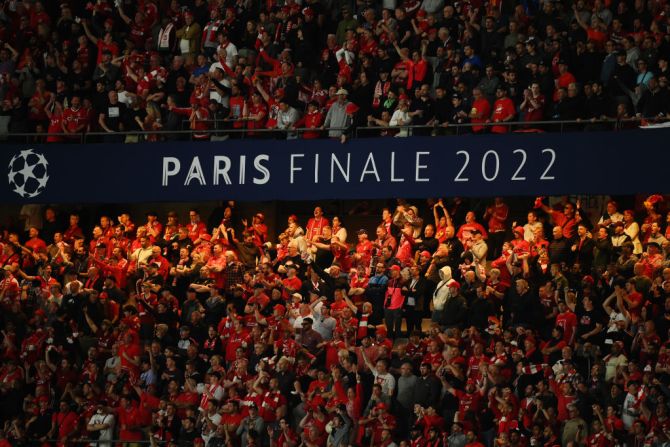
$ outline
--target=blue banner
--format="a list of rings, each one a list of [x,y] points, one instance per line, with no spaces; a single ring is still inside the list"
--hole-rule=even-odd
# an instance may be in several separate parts
[[[670,167],[669,130],[520,135],[499,135],[357,139],[344,144],[333,140],[230,140],[222,142],[202,142],[66,145],[4,145],[0,158],[0,165],[7,168],[7,181],[0,190],[1,202],[68,203],[148,202],[152,201],[189,202],[227,199],[246,200],[295,200],[454,196],[484,197],[499,195],[623,194],[669,192],[664,183]]]

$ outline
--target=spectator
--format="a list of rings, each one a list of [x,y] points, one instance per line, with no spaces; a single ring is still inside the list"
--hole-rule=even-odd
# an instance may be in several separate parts
[[[346,130],[352,123],[351,116],[346,113],[346,108],[349,103],[347,100],[348,93],[346,89],[341,88],[336,91],[337,99],[330,107],[326,115],[322,128],[333,129],[328,131],[328,136],[331,138],[340,138],[343,142],[346,137]]]

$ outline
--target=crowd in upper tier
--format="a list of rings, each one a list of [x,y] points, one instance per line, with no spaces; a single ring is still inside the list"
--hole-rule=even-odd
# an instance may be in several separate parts
[[[206,140],[215,135],[291,138],[347,138],[354,128],[377,127],[364,135],[450,134],[456,131],[452,125],[467,124],[459,133],[504,133],[514,130],[554,130],[559,128],[531,123],[542,120],[584,120],[576,129],[597,130],[637,126],[636,117],[651,121],[664,120],[668,113],[669,3],[656,0],[537,1],[353,0],[4,0],[0,9],[0,132],[48,132],[47,142],[79,141],[82,132],[104,132],[98,139],[109,142],[190,138]],[[192,134],[150,133],[190,129]],[[409,132],[405,125],[429,126]],[[121,132],[146,131],[142,134],[117,135]],[[278,130],[262,134],[258,129]],[[617,125],[602,123],[607,118]]]

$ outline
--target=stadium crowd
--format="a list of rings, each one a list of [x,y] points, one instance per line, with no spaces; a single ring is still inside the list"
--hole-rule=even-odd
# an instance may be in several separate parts
[[[184,216],[147,212],[145,216],[100,216],[98,224],[83,231],[77,214],[61,216],[50,206],[25,233],[4,231],[1,256],[0,446],[92,445],[111,446],[112,440],[149,441],[154,445],[261,446],[569,447],[660,446],[670,442],[668,407],[670,376],[670,212],[666,218],[663,195],[651,195],[640,210],[623,210],[611,199],[601,215],[587,215],[579,202],[539,197],[526,208],[511,210],[502,197],[486,203],[480,213],[464,200],[428,200],[422,210],[400,199],[395,209],[383,208],[377,227],[350,231],[338,216],[326,216],[319,205],[305,222],[292,214],[286,222],[267,222],[261,212],[246,220],[229,201],[209,228],[196,208]],[[268,224],[280,230],[278,241],[268,240]],[[26,207],[23,217],[35,219],[35,208]],[[528,217],[525,223],[510,221],[518,214]]]
[[[473,123],[459,132],[509,132],[509,122],[529,122],[514,129],[534,129],[533,120],[584,120],[580,129],[595,130],[606,128],[599,120],[610,119],[620,128],[637,125],[630,119],[662,120],[668,115],[669,3],[655,0],[492,1],[396,0],[2,0],[0,14],[0,124],[4,132],[49,132],[48,142],[79,141],[74,135],[89,131],[108,133],[100,140],[135,142],[140,137],[115,132],[147,131],[141,138],[150,141],[188,137],[182,134],[153,134],[149,132],[190,129],[194,139],[209,139],[211,130],[235,130],[259,137],[258,129],[277,129],[262,136],[289,138],[347,137],[355,127],[389,127],[368,134],[407,136],[407,124],[430,126],[413,131],[420,134],[446,134],[454,131],[449,125]],[[292,128],[309,129],[296,135]]]

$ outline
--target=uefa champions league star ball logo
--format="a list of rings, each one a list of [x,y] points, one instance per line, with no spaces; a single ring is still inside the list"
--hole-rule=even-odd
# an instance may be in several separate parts
[[[49,179],[47,168],[48,163],[45,157],[40,153],[35,152],[33,149],[27,149],[13,156],[8,167],[8,182],[13,191],[24,198],[32,198],[37,196],[43,192]]]

